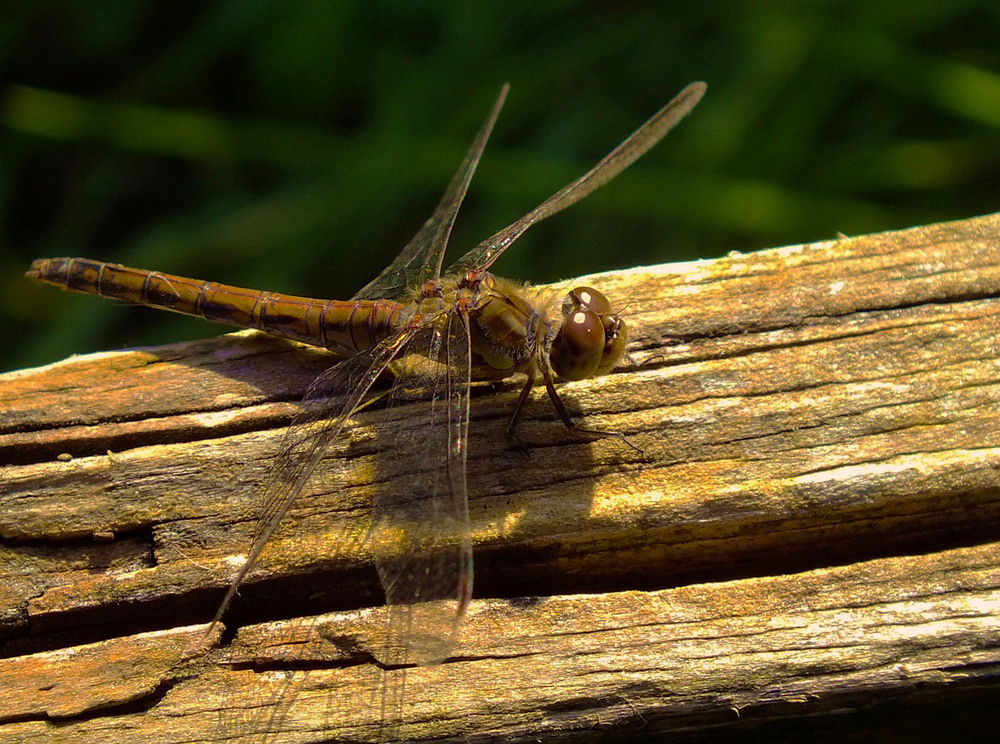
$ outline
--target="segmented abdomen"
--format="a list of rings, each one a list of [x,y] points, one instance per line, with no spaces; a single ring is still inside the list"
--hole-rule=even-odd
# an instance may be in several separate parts
[[[339,301],[314,299],[241,288],[80,258],[54,258],[35,260],[26,276],[69,290],[109,297],[169,310],[239,327],[253,328],[278,336],[338,351],[358,352],[367,349],[400,329],[402,305],[390,300]]]

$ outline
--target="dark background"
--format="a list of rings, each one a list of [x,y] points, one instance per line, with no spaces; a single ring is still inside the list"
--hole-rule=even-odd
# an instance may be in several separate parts
[[[453,237],[453,257],[528,210],[594,163],[692,79],[707,80],[709,92],[692,116],[637,165],[586,201],[529,232],[494,268],[507,277],[544,282],[595,271],[703,257],[996,212],[1000,201],[1000,8],[996,0],[885,0],[673,3],[601,2],[420,3],[239,0],[224,2],[6,2],[0,10],[0,370],[50,362],[74,353],[175,341],[225,332],[220,326],[35,285],[21,276],[34,257],[81,256],[263,289],[345,299],[386,265],[429,215],[503,82],[513,86]]]

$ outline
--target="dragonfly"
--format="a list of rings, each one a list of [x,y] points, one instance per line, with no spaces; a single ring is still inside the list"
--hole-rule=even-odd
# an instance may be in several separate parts
[[[407,650],[405,661],[423,664],[444,660],[453,648],[472,595],[473,563],[466,473],[470,394],[473,382],[501,380],[517,374],[526,377],[507,429],[512,435],[533,387],[540,382],[565,426],[595,434],[577,426],[557,392],[556,381],[573,382],[610,372],[622,356],[627,338],[627,326],[601,291],[579,286],[562,295],[491,275],[489,268],[529,227],[569,207],[618,175],[664,137],[701,100],[707,85],[694,81],[592,168],[516,221],[474,246],[442,272],[444,256],[454,222],[508,92],[505,85],[432,215],[390,265],[348,301],[323,300],[241,288],[81,258],[53,258],[34,260],[26,276],[71,291],[89,293],[178,312],[322,347],[335,354],[335,362],[311,384],[261,489],[254,534],[245,560],[229,587],[211,625],[219,622],[284,517],[318,472],[325,454],[349,432],[354,415],[377,399],[389,410],[420,391],[428,417],[419,434],[390,438],[395,458],[421,467],[406,473],[405,495],[376,495],[366,534],[401,646]],[[380,392],[376,382],[385,376],[392,380],[387,392]]]

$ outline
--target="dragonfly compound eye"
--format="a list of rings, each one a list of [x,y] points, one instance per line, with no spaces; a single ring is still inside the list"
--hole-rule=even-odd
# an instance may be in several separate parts
[[[562,307],[564,324],[553,343],[550,359],[554,371],[564,380],[578,380],[607,373],[613,368],[624,351],[627,335],[625,323],[612,312],[611,304],[604,294],[593,288],[584,286],[574,288],[563,298]]]
[[[587,310],[577,310],[567,316],[553,341],[550,353],[550,362],[553,369],[560,378],[569,381],[582,380],[594,375],[601,363],[605,346],[604,324],[597,313]]]

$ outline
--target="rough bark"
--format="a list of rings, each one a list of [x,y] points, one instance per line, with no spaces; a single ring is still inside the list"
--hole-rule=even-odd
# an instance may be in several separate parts
[[[631,363],[612,376],[564,386],[564,397],[586,426],[624,434],[588,442],[564,428],[541,395],[532,401],[519,432],[529,456],[503,438],[518,385],[475,391],[469,449],[470,499],[476,559],[476,595],[453,659],[433,667],[381,668],[386,623],[362,528],[395,432],[374,429],[384,414],[362,412],[360,426],[328,459],[325,477],[300,498],[218,632],[205,629],[251,533],[254,496],[305,386],[330,362],[324,353],[246,333],[159,348],[90,355],[0,377],[0,739],[7,741],[225,741],[416,740],[663,736],[679,740],[704,734],[842,732],[837,723],[884,709],[911,722],[936,709],[968,723],[986,696],[997,696],[1000,634],[1000,216],[586,278],[627,309]],[[417,402],[400,410],[395,430],[419,429],[425,409]]]

